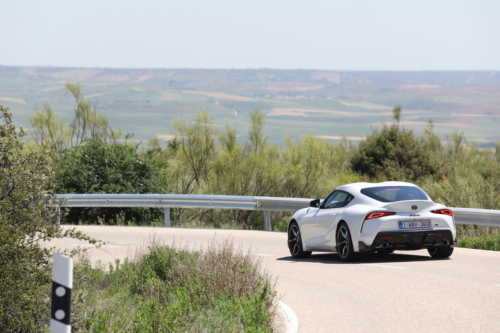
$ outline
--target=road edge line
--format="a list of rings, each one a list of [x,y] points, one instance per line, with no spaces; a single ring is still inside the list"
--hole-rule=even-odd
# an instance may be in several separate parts
[[[491,250],[477,249],[462,247],[455,246],[456,248],[470,250],[476,251],[489,252],[500,253],[500,251]]]
[[[295,313],[291,308],[281,301],[277,299],[274,300],[278,308],[283,314],[286,320],[286,332],[289,333],[297,333],[298,331],[298,321],[297,317]]]

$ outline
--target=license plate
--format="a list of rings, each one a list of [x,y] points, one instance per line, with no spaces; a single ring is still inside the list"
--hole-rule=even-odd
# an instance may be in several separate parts
[[[400,229],[415,228],[430,228],[430,221],[413,221],[411,222],[399,222],[399,227]]]

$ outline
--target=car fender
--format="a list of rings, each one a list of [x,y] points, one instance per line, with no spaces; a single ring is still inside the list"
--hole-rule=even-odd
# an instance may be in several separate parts
[[[290,224],[294,221],[298,224],[300,232],[301,232],[301,242],[304,250],[308,252],[309,248],[306,243],[306,242],[308,238],[307,229],[306,231],[303,225],[304,220],[308,217],[308,212],[310,216],[311,214],[310,210],[317,210],[317,208],[307,207],[306,207],[295,212],[293,216],[291,217],[287,230],[290,228]]]
[[[355,205],[345,207],[342,213],[342,217],[339,224],[343,221],[348,225],[351,235],[351,239],[353,244],[353,248],[355,252],[359,252],[359,247],[360,233],[361,227],[367,211],[374,210],[372,206],[365,205],[361,204],[353,204]]]

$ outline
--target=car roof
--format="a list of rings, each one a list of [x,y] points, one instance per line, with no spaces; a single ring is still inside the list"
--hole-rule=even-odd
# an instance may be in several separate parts
[[[362,182],[354,183],[343,185],[337,188],[336,190],[341,190],[349,192],[360,192],[361,189],[374,187],[389,186],[406,186],[419,187],[414,184],[406,182],[396,181],[388,181],[384,182],[376,183]]]

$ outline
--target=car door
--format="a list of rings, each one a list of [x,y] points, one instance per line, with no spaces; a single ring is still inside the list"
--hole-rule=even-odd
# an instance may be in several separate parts
[[[343,208],[353,199],[352,195],[344,191],[340,191],[336,190],[329,195],[323,202],[320,207],[316,210],[315,214],[311,216],[305,221],[308,237],[306,242],[307,246],[312,247],[329,249],[335,245],[335,233],[336,227],[341,218]]]

